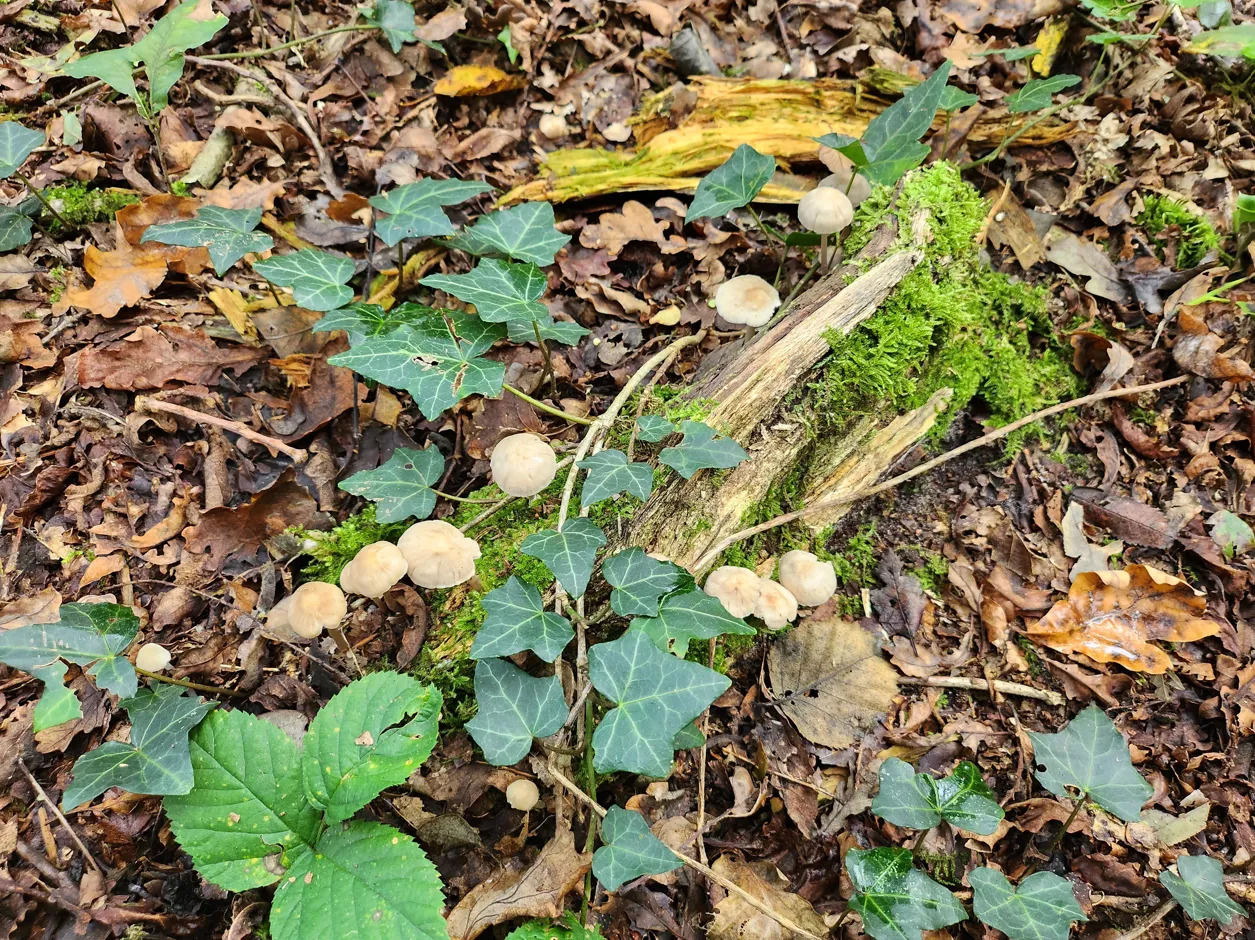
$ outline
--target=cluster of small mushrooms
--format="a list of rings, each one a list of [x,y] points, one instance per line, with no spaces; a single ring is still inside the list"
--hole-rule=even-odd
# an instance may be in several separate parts
[[[714,570],[708,577],[704,589],[706,593],[716,598],[730,615],[737,617],[756,616],[770,629],[780,629],[797,618],[799,607],[816,607],[828,600],[836,591],[837,579],[832,563],[819,560],[813,553],[793,549],[779,560],[779,581],[760,576],[753,570],[735,566],[723,566]]]

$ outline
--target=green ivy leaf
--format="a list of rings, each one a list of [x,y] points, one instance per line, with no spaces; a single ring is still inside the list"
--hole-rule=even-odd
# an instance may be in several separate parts
[[[1074,788],[1106,810],[1126,822],[1139,822],[1141,807],[1153,795],[1153,788],[1133,767],[1127,743],[1110,719],[1095,705],[1080,712],[1059,734],[1028,733],[1035,749],[1036,778],[1047,790],[1059,797],[1074,798],[1067,788]]]
[[[352,300],[353,290],[347,285],[355,269],[352,259],[313,249],[301,249],[295,252],[257,261],[253,264],[254,270],[273,284],[290,288],[297,305],[313,311],[324,312],[340,308]]]
[[[1009,113],[1022,113],[1040,110],[1051,106],[1053,94],[1081,83],[1080,77],[1072,74],[1062,73],[1042,79],[1032,79],[1004,100]]]
[[[1207,523],[1211,528],[1212,539],[1222,550],[1226,557],[1232,558],[1236,554],[1243,554],[1255,544],[1255,533],[1241,517],[1227,510],[1220,510],[1208,517]]]
[[[577,323],[570,321],[554,320],[551,315],[548,320],[536,323],[514,320],[507,322],[508,339],[514,343],[535,342],[535,331],[538,327],[542,338],[548,342],[555,342],[567,345],[578,345],[581,340],[590,333],[590,330]]]
[[[686,420],[680,425],[684,436],[680,444],[662,449],[659,458],[660,462],[675,469],[686,480],[702,469],[726,469],[734,467],[749,457],[748,453],[736,442],[728,438],[715,439],[715,431],[703,423]]]
[[[1002,57],[1008,62],[1015,62],[1041,53],[1038,46],[1024,46],[1021,47],[995,48],[973,53],[971,57],[980,59],[992,57]]]
[[[68,668],[66,664],[59,659],[45,666],[34,667],[29,670],[31,674],[44,683],[44,690],[35,707],[32,718],[32,731],[35,733],[81,717],[82,713],[81,704],[72,690],[65,685],[65,676]]]
[[[685,223],[708,217],[721,217],[733,209],[740,208],[750,203],[759,193],[775,172],[776,164],[774,157],[760,153],[748,144],[740,144],[723,164],[712,171],[700,181],[685,217]]]
[[[16,121],[6,120],[0,123],[0,179],[7,178],[19,170],[33,151],[45,142],[46,136],[43,132],[26,127]]]
[[[967,919],[967,912],[949,891],[913,866],[913,853],[908,849],[886,847],[866,851],[854,849],[847,851],[845,866],[857,892],[849,901],[849,907],[862,917],[864,929],[875,940],[921,940],[923,930],[937,930]]]
[[[860,170],[871,182],[889,186],[894,184],[907,172],[920,164],[931,150],[919,140],[930,129],[943,96],[952,63],[946,59],[927,80],[905,92],[903,97],[872,119],[862,137],[862,144],[868,163]]]
[[[339,483],[339,489],[372,500],[376,505],[376,519],[382,523],[396,522],[411,518],[426,519],[436,504],[436,495],[432,488],[439,480],[443,472],[445,460],[437,448],[430,446],[422,450],[397,448],[389,460],[374,470],[356,473]]]
[[[959,762],[951,774],[940,779],[925,773],[916,774],[911,765],[897,758],[890,758],[882,764],[879,773],[879,791],[872,804],[872,812],[894,825],[915,829],[931,829],[944,818],[957,828],[982,835],[992,835],[1005,815],[995,794],[984,782],[977,767],[969,761]]]
[[[654,835],[646,821],[639,813],[611,805],[602,821],[602,839],[604,844],[593,854],[592,873],[607,891],[617,891],[624,883],[648,874],[663,874],[679,868],[683,863],[663,842]]]
[[[376,234],[391,248],[403,239],[448,235],[455,230],[441,207],[458,204],[483,193],[492,191],[492,187],[476,181],[440,180],[425,178],[371,198],[369,204],[384,215],[375,222]]]
[[[393,53],[399,53],[403,45],[416,39],[415,23],[416,17],[414,7],[404,0],[376,0],[374,8],[363,11],[363,18],[371,25],[377,27],[388,41]]]
[[[387,312],[380,305],[355,302],[326,313],[312,328],[314,332],[329,332],[343,329],[348,335],[351,344],[356,344],[369,337],[386,335],[401,325],[414,324],[439,318],[440,314],[433,308],[414,303],[401,303]]]
[[[588,507],[602,500],[614,497],[625,491],[641,500],[647,499],[652,489],[653,470],[647,463],[629,462],[625,453],[615,449],[605,449],[581,461],[579,467],[588,473],[581,494],[581,507]]]
[[[675,750],[688,750],[701,747],[706,740],[705,736],[698,727],[696,721],[690,723],[680,730],[673,740],[673,746]]]
[[[945,85],[938,107],[940,111],[951,112],[965,108],[978,102],[980,98],[975,94],[966,92],[954,86]]]
[[[1242,56],[1249,59],[1255,58],[1255,23],[1248,22],[1199,32],[1184,49],[1185,52],[1225,57]]]
[[[521,553],[540,559],[572,598],[578,598],[584,593],[595,564],[598,550],[607,543],[601,529],[585,518],[578,517],[567,521],[563,530],[548,529],[526,536],[520,547]]]
[[[432,420],[461,400],[473,394],[495,397],[501,395],[505,369],[502,363],[480,358],[505,333],[500,325],[486,323],[479,318],[455,312],[446,312],[443,317],[399,327],[382,336],[370,337],[329,359],[330,364],[348,368],[391,387],[404,389],[411,395],[425,417]]]
[[[536,301],[543,295],[547,285],[547,277],[534,263],[520,264],[485,257],[467,274],[446,275],[438,274],[423,278],[420,283],[443,291],[475,307],[476,311],[483,320],[494,323],[518,321],[539,323],[551,318],[547,306]]]
[[[1235,201],[1232,226],[1236,230],[1245,225],[1255,222],[1255,194],[1237,194]]]
[[[644,415],[637,419],[636,425],[638,437],[642,440],[651,443],[658,443],[669,435],[678,431],[678,427],[673,422],[658,416]]]
[[[569,715],[560,680],[556,675],[545,678],[534,678],[508,661],[500,659],[485,659],[478,662],[475,669],[474,688],[479,711],[465,726],[490,763],[499,766],[511,765],[523,759],[531,749],[533,739],[547,737],[561,729]]]
[[[261,220],[262,212],[260,208],[232,210],[216,206],[203,206],[198,209],[194,218],[167,223],[150,225],[142,232],[141,243],[156,242],[169,245],[207,248],[216,273],[221,276],[247,253],[267,251],[274,246],[270,235],[253,231]]]
[[[483,216],[470,228],[450,239],[452,246],[478,256],[500,254],[520,261],[529,262],[543,267],[553,263],[556,253],[570,241],[571,236],[559,232],[555,227],[555,214],[549,201],[526,203]]]
[[[837,151],[845,156],[857,167],[865,167],[868,163],[868,158],[859,139],[848,135],[833,132],[812,139],[823,145]]]
[[[442,697],[436,688],[396,672],[381,672],[366,675],[340,690],[317,714],[303,740],[301,763],[305,795],[311,804],[324,809],[328,823],[348,819],[386,787],[401,783],[421,765],[435,746]]]
[[[1159,879],[1192,920],[1214,919],[1227,926],[1237,916],[1244,916],[1246,912],[1244,908],[1231,900],[1224,888],[1224,871],[1220,862],[1208,856],[1196,855],[1182,855],[1177,858],[1176,866],[1180,875],[1166,870],[1159,874]]]
[[[511,575],[505,585],[485,594],[480,600],[486,615],[483,624],[475,637],[470,654],[474,660],[508,656],[529,649],[546,662],[554,662],[575,635],[568,620],[559,614],[545,610],[540,592],[534,587]]]
[[[187,794],[193,786],[193,770],[189,752],[188,733],[215,706],[185,695],[179,686],[161,685],[154,691],[142,688],[134,696],[123,701],[131,723],[130,743],[107,741],[78,759],[72,769],[73,778],[62,799],[63,808],[69,809],[90,800],[114,786],[135,794]]]
[[[5,206],[0,206],[0,251],[9,251],[20,247],[29,243],[33,236],[31,219],[19,210]]]
[[[603,576],[614,589],[610,597],[611,609],[620,616],[644,615],[652,617],[659,615],[659,600],[680,585],[684,571],[672,563],[652,558],[640,547],[631,547],[603,561]]]
[[[623,771],[661,778],[670,773],[675,737],[731,685],[727,677],[707,668],[662,652],[645,633],[631,629],[616,641],[597,644],[589,649],[590,678],[594,687],[617,705],[605,715],[593,735],[594,769],[599,773]]]
[[[700,590],[695,589],[684,593],[670,595],[663,600],[657,617],[634,619],[630,629],[642,631],[662,650],[682,657],[686,655],[690,639],[706,640],[728,633],[739,635],[753,635],[756,631],[742,619],[731,616],[716,598]]]
[[[1068,880],[1050,872],[1037,872],[1024,879],[1017,890],[1001,872],[986,867],[973,870],[968,877],[974,891],[973,903],[977,918],[983,923],[1005,933],[1010,940],[1069,940],[1072,922],[1088,920],[1075,898],[1071,884]]]

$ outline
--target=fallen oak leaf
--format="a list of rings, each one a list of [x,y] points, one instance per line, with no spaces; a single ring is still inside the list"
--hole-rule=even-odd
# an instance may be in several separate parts
[[[1248,363],[1220,352],[1225,343],[1223,338],[1209,330],[1205,321],[1184,309],[1179,309],[1177,320],[1182,332],[1172,348],[1173,359],[1182,368],[1196,375],[1211,378],[1242,382],[1255,378],[1255,372]]]
[[[210,386],[215,385],[224,370],[230,369],[238,375],[250,368],[266,356],[263,349],[236,345],[220,347],[204,332],[168,323],[159,329],[146,324],[120,340],[100,347],[89,347],[74,354],[72,362],[67,362],[66,373],[84,388],[100,387],[128,391],[160,388],[173,381]]]
[[[165,281],[168,269],[165,249],[160,248],[137,251],[124,242],[116,250],[105,252],[90,244],[84,251],[83,270],[95,280],[90,288],[77,284],[66,289],[59,303],[54,304],[54,313],[62,313],[71,306],[78,307],[105,318],[113,318],[125,307],[131,306],[148,296]]]

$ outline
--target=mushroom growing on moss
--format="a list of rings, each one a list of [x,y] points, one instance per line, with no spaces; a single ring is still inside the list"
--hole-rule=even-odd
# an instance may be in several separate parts
[[[723,282],[715,292],[715,306],[718,313],[727,323],[755,328],[768,324],[781,302],[778,291],[767,281],[756,275],[740,275]]]
[[[794,549],[782,556],[779,566],[779,583],[794,595],[799,605],[807,607],[816,607],[828,600],[835,593],[837,583],[835,570],[831,562],[820,561],[813,553]]]
[[[531,497],[541,492],[553,481],[557,471],[557,461],[551,446],[536,434],[520,433],[505,437],[496,444],[490,459],[490,465],[493,481],[508,495],[514,497]]]
[[[345,592],[377,599],[389,590],[406,575],[408,568],[407,561],[399,548],[390,542],[381,541],[365,545],[342,570],[339,579],[340,586]]]
[[[312,581],[299,586],[293,593],[287,612],[292,630],[300,637],[311,639],[321,635],[325,630],[337,628],[347,613],[347,600],[342,590],[335,585],[324,582]]]
[[[714,570],[707,578],[704,591],[719,600],[727,612],[734,617],[747,617],[753,612],[761,590],[761,584],[758,575],[752,570],[734,566],[723,566]]]
[[[507,787],[505,793],[507,801],[512,808],[520,811],[527,812],[534,808],[539,800],[539,789],[531,779],[521,778],[510,783]]]
[[[753,612],[769,629],[777,630],[796,619],[798,612],[798,601],[790,591],[778,583],[764,577],[760,582],[760,592],[755,604]]]
[[[826,271],[828,264],[828,236],[840,232],[850,224],[853,218],[853,206],[844,193],[835,188],[821,186],[806,193],[801,199],[798,205],[798,214],[799,222],[810,231],[821,234],[821,264]]]
[[[481,554],[478,544],[452,525],[441,520],[426,520],[412,525],[398,540],[397,546],[404,556],[408,566],[410,579],[418,586],[428,588],[448,588],[467,581],[475,575],[475,561]]]
[[[135,665],[138,669],[148,672],[159,673],[168,667],[171,661],[171,653],[161,645],[149,642],[145,644],[138,650],[135,661]]]

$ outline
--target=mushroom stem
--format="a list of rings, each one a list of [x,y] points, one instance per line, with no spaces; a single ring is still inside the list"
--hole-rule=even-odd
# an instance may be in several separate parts
[[[822,269],[826,274],[829,268],[828,249],[827,244],[828,234],[821,234],[821,263]]]

